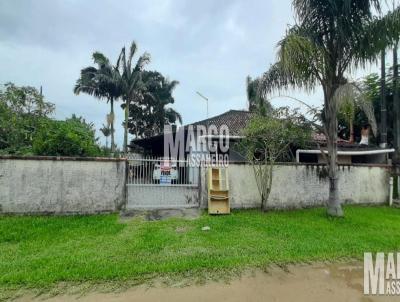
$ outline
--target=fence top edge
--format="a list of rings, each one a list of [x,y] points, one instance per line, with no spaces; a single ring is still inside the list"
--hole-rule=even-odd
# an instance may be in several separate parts
[[[86,161],[109,162],[114,162],[137,161],[160,161],[160,159],[146,158],[124,158],[126,157],[119,158],[97,157],[79,157],[57,156],[30,156],[8,155],[0,155],[0,160],[28,160],[69,161]],[[350,164],[338,164],[339,167],[371,167],[392,168],[392,164],[385,164],[363,163],[354,163]],[[274,164],[277,166],[309,166],[307,167],[316,166],[327,166],[323,163],[307,163],[285,162],[280,162]],[[248,165],[252,163],[245,161],[232,161],[227,165]],[[187,163],[187,160],[175,160],[173,161]]]
[[[392,165],[390,164],[367,163],[353,163],[351,164],[338,164],[339,167],[375,167],[388,168],[392,168]],[[322,167],[327,166],[327,165],[323,163],[306,163],[286,162],[280,162],[273,164],[276,166],[309,166],[307,167],[316,166]],[[251,163],[247,161],[233,161],[228,163],[230,164],[228,165],[250,165]]]
[[[126,161],[126,158],[119,158],[97,157],[79,157],[57,156],[28,156],[8,155],[0,155],[0,160],[42,160],[47,161],[45,160],[52,161],[87,161],[108,162],[121,162]]]

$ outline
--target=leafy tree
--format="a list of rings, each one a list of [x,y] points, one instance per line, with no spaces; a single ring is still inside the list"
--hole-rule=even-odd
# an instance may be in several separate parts
[[[122,85],[122,79],[117,67],[112,66],[108,58],[100,52],[93,52],[93,60],[97,67],[87,67],[82,69],[80,77],[77,81],[74,90],[74,94],[86,93],[100,99],[106,99],[110,104],[110,113],[107,119],[110,124],[111,146],[111,152],[115,152],[114,131],[114,123],[115,119],[114,110],[114,102],[123,94]]]
[[[251,111],[258,111],[261,115],[265,115],[269,112],[272,111],[272,106],[270,102],[261,95],[258,92],[258,91],[260,87],[260,79],[257,78],[253,80],[250,76],[247,76],[246,81],[246,87],[248,106],[248,110]]]
[[[182,125],[182,118],[180,114],[172,108],[167,106],[175,102],[174,98],[172,94],[174,89],[178,83],[178,81],[171,81],[166,78],[160,73],[156,71],[143,71],[142,76],[143,88],[142,97],[138,103],[131,104],[129,112],[129,120],[128,124],[130,133],[135,135],[137,138],[148,137],[162,133],[164,129],[164,125],[174,125],[179,122]]]
[[[337,132],[338,124],[337,120],[338,104],[335,100],[335,94],[339,86],[345,84],[345,73],[353,68],[362,67],[367,63],[375,60],[382,50],[395,42],[400,34],[400,11],[398,7],[382,17],[380,3],[376,0],[357,1],[353,0],[293,0],[293,5],[296,17],[297,24],[289,28],[284,38],[279,42],[278,59],[263,76],[260,89],[262,95],[268,94],[275,90],[280,90],[290,88],[303,88],[309,91],[321,84],[324,95],[324,131],[327,137],[328,157],[329,190],[328,215],[335,216],[343,216],[343,211],[339,200],[337,154]],[[379,15],[375,17],[374,12],[375,10]]]
[[[117,66],[121,74],[121,79],[122,95],[124,102],[122,106],[125,111],[124,132],[124,142],[123,151],[127,153],[128,139],[129,117],[130,107],[131,104],[139,106],[145,94],[150,95],[146,90],[142,78],[143,67],[150,62],[150,55],[146,52],[140,56],[134,65],[132,61],[137,51],[137,45],[133,40],[132,42],[127,55],[125,47],[122,48],[120,55],[118,59]]]
[[[33,152],[38,155],[61,156],[80,156],[84,157],[89,156],[101,156],[103,154],[98,144],[95,135],[94,123],[88,123],[81,117],[76,117],[74,114],[72,117],[64,121],[47,119],[43,121],[39,129],[35,133],[33,139]]]
[[[48,119],[55,109],[54,104],[47,102],[41,94],[36,88],[28,86],[17,86],[12,83],[7,83],[4,90],[0,90],[0,152],[7,154],[28,154],[32,153],[32,137],[42,121]]]
[[[273,170],[276,162],[283,161],[291,154],[290,151],[292,146],[300,147],[304,146],[310,139],[311,133],[311,126],[305,122],[305,118],[296,111],[289,111],[287,107],[284,107],[272,110],[270,114],[262,116],[258,114],[252,118],[243,132],[244,138],[240,143],[241,149],[245,151],[246,158],[251,162],[254,170],[257,186],[260,194],[261,202],[261,207],[264,212],[267,208],[267,201],[272,188]]]

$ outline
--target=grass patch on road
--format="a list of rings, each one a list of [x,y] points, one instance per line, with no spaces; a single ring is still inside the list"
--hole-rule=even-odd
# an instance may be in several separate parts
[[[320,208],[294,211],[262,213],[256,210],[234,211],[230,216],[209,216],[205,214],[195,220],[171,219],[150,222],[137,219],[122,224],[117,215],[75,216],[63,217],[0,217],[0,289],[21,288],[47,288],[63,282],[142,282],[150,278],[168,275],[192,275],[242,269],[250,267],[262,267],[272,264],[282,264],[318,261],[332,261],[344,259],[362,259],[364,252],[388,251],[400,251],[400,209],[384,207],[368,207],[346,206],[346,219],[332,219],[327,217],[324,209]],[[201,231],[202,226],[210,226],[211,231]]]

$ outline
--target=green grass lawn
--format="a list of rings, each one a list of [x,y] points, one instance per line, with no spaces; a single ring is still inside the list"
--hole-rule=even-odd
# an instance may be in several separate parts
[[[150,277],[168,275],[190,274],[241,269],[249,267],[261,267],[273,263],[280,264],[349,258],[362,259],[364,251],[400,251],[400,210],[386,207],[364,207],[346,206],[346,219],[328,219],[323,208],[283,212],[262,213],[256,210],[234,211],[230,216],[209,216],[205,214],[196,220],[169,219],[163,221],[145,222],[137,218],[127,223],[121,223],[117,215],[54,217],[0,217],[0,288],[44,288],[62,282],[94,282],[140,280]],[[201,231],[202,226],[211,226],[211,231]]]

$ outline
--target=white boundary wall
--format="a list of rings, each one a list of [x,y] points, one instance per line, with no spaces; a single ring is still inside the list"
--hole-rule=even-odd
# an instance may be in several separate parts
[[[325,205],[327,201],[329,187],[328,182],[328,178],[324,175],[323,166],[319,165],[284,164],[275,166],[273,174],[273,179],[272,190],[268,200],[268,207],[280,209],[291,208],[299,208]],[[389,167],[385,166],[360,166],[350,165],[350,166],[339,166],[339,188],[340,192],[339,197],[345,203],[359,204],[363,203],[370,204],[379,204],[387,202],[389,197]],[[248,164],[230,164],[228,168],[229,176],[229,185],[231,204],[231,208],[249,208],[260,207],[260,196],[258,191],[252,166]],[[206,208],[207,202],[207,198],[206,187],[202,186],[202,206]],[[205,173],[203,172],[202,176],[205,181]],[[208,182],[202,181],[203,185]]]
[[[117,211],[124,203],[125,197],[125,161],[111,160],[88,160],[58,159],[49,157],[45,159],[8,159],[0,158],[0,213],[53,213],[57,214],[78,213],[84,214],[88,213],[109,212]]]
[[[138,208],[142,196],[137,191],[126,201],[126,161],[122,160],[49,158],[41,158],[19,159],[0,157],[0,213],[52,213],[56,214],[112,212],[125,208]],[[268,207],[279,209],[308,207],[325,205],[328,198],[328,180],[323,172],[323,165],[284,164],[275,166],[272,189],[268,202]],[[390,169],[388,166],[351,166],[340,166],[339,181],[340,199],[347,203],[362,203],[379,204],[388,202]],[[231,208],[252,208],[260,206],[260,197],[256,184],[253,169],[250,164],[232,164],[228,166]],[[198,205],[197,198],[201,200],[200,207],[207,207],[207,188],[206,171],[204,167],[201,171],[200,196],[197,189],[178,188],[170,191],[177,197],[166,198],[164,202],[149,205],[145,208],[157,208],[192,207]],[[159,196],[160,192],[155,188],[143,188],[143,193]]]

